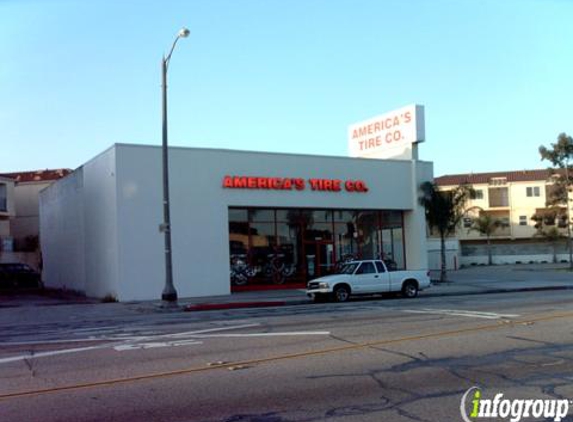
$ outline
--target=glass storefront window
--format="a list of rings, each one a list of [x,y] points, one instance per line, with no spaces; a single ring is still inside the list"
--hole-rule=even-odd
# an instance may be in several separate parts
[[[355,237],[356,233],[354,224],[350,222],[346,223],[335,223],[334,236],[336,247],[336,261],[346,261],[354,259],[357,259],[358,245]]]
[[[248,215],[246,210],[229,209],[229,242],[230,264],[230,276],[232,285],[244,285],[248,283],[249,279],[254,274],[249,266],[248,260],[249,246],[249,225],[247,219]]]
[[[402,227],[402,211],[381,211],[381,224],[383,228]]]
[[[321,222],[331,222],[332,220],[332,211],[330,210],[314,210],[316,211],[312,211],[312,220],[314,223]]]
[[[229,222],[248,222],[248,210],[246,209],[238,209],[230,208],[229,211]]]
[[[382,230],[382,259],[383,259],[395,264],[396,268],[401,269],[405,268],[403,237],[403,228],[394,228],[392,229],[386,229]]]
[[[287,222],[293,225],[298,223],[300,219],[300,211],[295,209],[280,209],[276,210],[276,220],[280,222]]]
[[[272,253],[276,245],[275,224],[273,223],[250,223],[250,230],[251,247],[257,250],[261,250],[270,251],[267,253]]]
[[[282,222],[277,222],[276,229],[277,227],[277,253],[283,257],[285,265],[290,266],[289,271],[290,273],[292,270],[292,276],[300,276],[301,264],[299,261],[299,253],[301,245],[301,239],[299,227]]]
[[[275,212],[274,210],[262,209],[251,209],[249,213],[250,215],[250,221],[255,222],[274,222],[275,220]]]
[[[379,213],[375,211],[365,211],[357,214],[356,221],[360,251],[360,255],[362,259],[376,259],[380,257],[380,242],[378,234],[378,221]]]
[[[404,268],[404,247],[401,211],[349,210],[273,209],[251,208],[229,208],[229,230],[231,265],[231,281],[235,286],[263,284],[301,283],[301,288],[308,279],[331,273],[335,267],[348,260],[381,258],[393,261],[398,268]]]
[[[405,268],[404,252],[403,237],[403,228],[397,228],[392,230],[392,238],[394,246],[394,260],[396,264],[397,268],[401,269]]]
[[[355,221],[355,216],[356,212],[352,211],[344,210],[334,210],[333,213],[334,221],[337,222],[344,222],[346,223]]]
[[[305,228],[304,233],[304,241],[329,241],[333,240],[333,227],[332,223],[315,223],[310,226]]]

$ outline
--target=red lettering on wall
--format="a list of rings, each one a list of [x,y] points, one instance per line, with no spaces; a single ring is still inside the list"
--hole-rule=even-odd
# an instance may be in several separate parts
[[[233,187],[236,188],[247,188],[247,178],[245,177],[235,177],[233,181]]]
[[[359,180],[355,181],[351,180],[347,180],[345,183],[345,189],[349,192],[354,192],[363,193],[368,192],[368,188],[364,181]]]
[[[308,179],[308,182],[301,178],[260,177],[250,176],[234,176],[224,175],[222,186],[228,189],[249,189],[272,190],[293,190],[302,191],[306,189],[307,183],[311,190],[325,192],[341,192],[343,187],[347,192],[368,192],[365,182],[358,180],[346,180],[317,178],[315,179]]]
[[[268,183],[269,179],[263,177],[259,177],[258,179],[257,177],[257,188],[261,189],[265,189],[268,187]]]

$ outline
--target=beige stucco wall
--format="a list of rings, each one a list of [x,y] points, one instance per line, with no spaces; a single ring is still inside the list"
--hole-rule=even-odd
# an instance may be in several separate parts
[[[39,233],[39,192],[51,184],[53,181],[43,181],[41,182],[26,182],[16,183],[14,190],[15,208],[15,215],[11,222],[11,228],[12,236],[18,240],[22,240],[29,236],[37,236]]]

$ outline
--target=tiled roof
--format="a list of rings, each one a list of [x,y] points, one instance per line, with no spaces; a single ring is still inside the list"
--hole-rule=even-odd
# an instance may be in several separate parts
[[[501,172],[479,173],[470,173],[464,174],[446,175],[435,178],[434,180],[437,185],[442,186],[460,185],[465,183],[470,184],[488,184],[492,178],[506,178],[508,182],[544,181],[548,180],[551,174],[549,170],[545,169],[541,169],[539,170],[526,170]]]
[[[66,176],[73,171],[70,169],[55,169],[51,170],[47,169],[46,170],[28,171],[24,172],[4,173],[0,174],[0,176],[12,179],[16,182],[29,182],[46,181],[50,181],[57,180]]]

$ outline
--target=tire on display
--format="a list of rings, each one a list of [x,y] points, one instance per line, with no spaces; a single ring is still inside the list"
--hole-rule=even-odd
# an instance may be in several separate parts
[[[406,298],[415,298],[418,294],[418,286],[416,282],[412,280],[408,280],[403,283],[402,290],[402,296]]]
[[[348,286],[344,285],[338,285],[340,286],[336,286],[333,292],[333,296],[335,301],[338,302],[344,302],[348,300],[350,296],[350,289]]]

